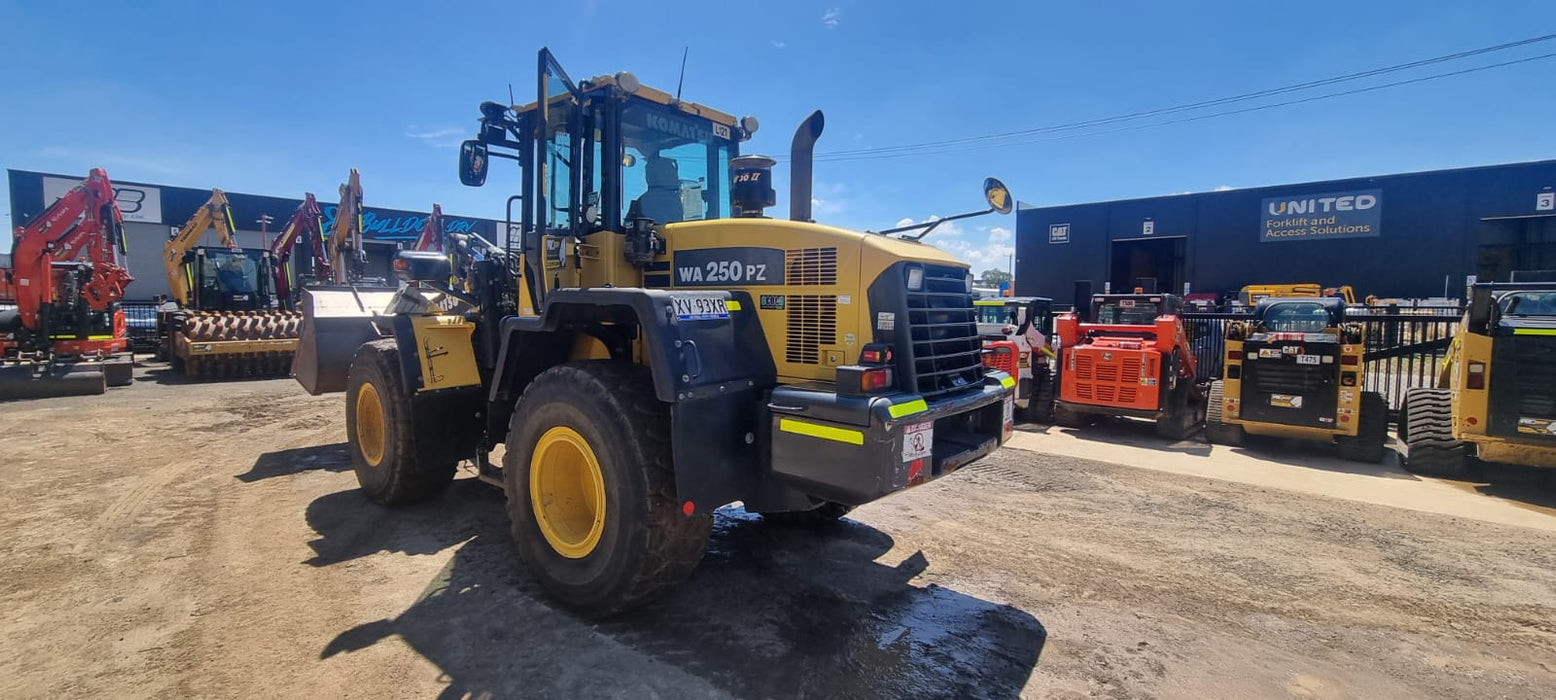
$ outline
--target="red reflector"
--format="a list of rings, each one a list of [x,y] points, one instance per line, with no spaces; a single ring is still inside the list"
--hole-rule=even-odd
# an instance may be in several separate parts
[[[1481,390],[1485,389],[1484,374],[1469,374],[1467,377],[1467,388],[1477,390]]]
[[[695,512],[695,503],[691,501],[687,501],[682,504],[682,510],[683,514],[690,516]]]
[[[1341,364],[1348,366],[1355,366],[1359,364],[1360,360],[1359,356],[1353,355],[1343,355],[1341,358]]]
[[[913,461],[910,464],[908,479],[909,483],[919,480],[922,476],[925,460],[921,458]]]
[[[877,363],[882,362],[884,353],[879,350],[866,350],[861,353],[861,358],[863,362]]]
[[[1478,420],[1475,416],[1471,416],[1466,418],[1466,423],[1473,426],[1478,424]]]
[[[861,384],[861,390],[867,393],[878,391],[890,387],[892,383],[892,374],[890,368],[883,367],[870,369],[861,374],[860,380]]]
[[[1350,422],[1350,415],[1342,415],[1338,417],[1341,423],[1346,423]]]

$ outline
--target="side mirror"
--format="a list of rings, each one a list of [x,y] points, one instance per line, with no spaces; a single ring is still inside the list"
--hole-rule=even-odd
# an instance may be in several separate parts
[[[487,148],[486,144],[476,140],[467,140],[462,143],[460,151],[459,172],[460,180],[463,185],[475,187],[483,186],[486,180],[489,161]]]
[[[1015,201],[1004,184],[996,178],[991,177],[986,179],[983,186],[985,198],[991,209],[1003,215],[1011,212]]]

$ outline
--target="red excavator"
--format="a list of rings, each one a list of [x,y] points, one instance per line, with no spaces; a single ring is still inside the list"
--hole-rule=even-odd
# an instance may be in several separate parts
[[[15,228],[11,269],[0,271],[0,297],[15,302],[16,310],[0,311],[0,399],[103,393],[108,386],[125,386],[133,381],[133,360],[129,354],[125,318],[118,304],[131,277],[118,261],[125,252],[122,215],[116,204],[113,186],[103,169],[92,169],[84,181],[49,206],[31,224]]]
[[[273,241],[270,250],[275,262],[273,269],[275,291],[280,307],[287,310],[293,310],[296,302],[292,269],[289,263],[294,249],[306,239],[311,248],[313,277],[317,280],[330,280],[333,275],[325,248],[323,229],[323,214],[313,193],[309,191],[282,231]]]
[[[415,245],[415,250],[420,251],[443,252],[445,248],[443,238],[443,228],[441,208],[439,204],[434,203],[430,214],[423,226]]]

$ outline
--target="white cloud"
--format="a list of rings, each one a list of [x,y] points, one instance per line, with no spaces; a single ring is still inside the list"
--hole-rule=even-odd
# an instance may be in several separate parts
[[[466,130],[453,127],[429,127],[425,128],[412,125],[405,130],[405,136],[422,141],[430,146],[441,148],[457,146],[463,139]]]
[[[971,232],[951,221],[937,227],[925,237],[924,242],[939,248],[968,263],[976,275],[988,269],[995,268],[1009,271],[1010,257],[1014,252],[1011,232],[1003,227],[990,227],[984,233],[984,227],[977,227],[976,232]],[[916,223],[932,222],[941,218],[936,215],[932,215],[922,220],[903,218],[896,225],[900,227]],[[906,235],[916,235],[920,232],[910,231]]]
[[[834,29],[840,25],[842,12],[841,8],[833,7],[825,11],[821,19],[822,23],[830,29]]]
[[[1218,192],[1229,191],[1235,189],[1234,187],[1227,185],[1218,185],[1212,190]]]
[[[813,197],[811,201],[812,203],[812,217],[818,220],[823,220],[829,217],[835,216],[843,212],[846,208],[844,202],[836,199],[825,199]]]
[[[773,47],[781,49],[787,46],[786,42],[774,40],[770,41],[770,43]]]

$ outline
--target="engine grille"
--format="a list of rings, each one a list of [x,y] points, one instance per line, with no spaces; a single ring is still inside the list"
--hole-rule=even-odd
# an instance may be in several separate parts
[[[787,326],[786,360],[791,363],[804,364],[820,364],[820,346],[836,344],[837,297],[832,295],[789,295],[786,300]]]
[[[1543,338],[1520,338],[1515,339],[1514,357],[1517,369],[1517,411],[1520,416],[1533,417],[1556,417],[1556,343]]]
[[[837,281],[837,249],[833,247],[792,249],[786,251],[786,284],[791,285],[805,286],[810,285],[834,285]]]
[[[1274,393],[1306,395],[1321,390],[1332,370],[1309,366],[1279,365],[1270,362],[1259,365],[1254,383],[1256,389]]]
[[[981,385],[983,374],[981,359],[982,342],[977,333],[976,314],[967,286],[968,271],[958,267],[925,265],[923,290],[919,292],[906,292],[912,348],[912,384],[922,396],[931,397]]]

